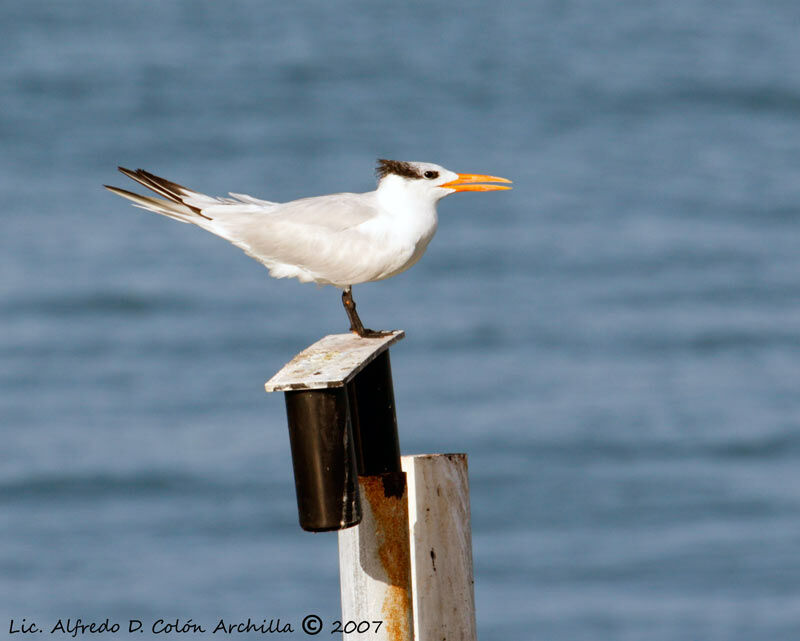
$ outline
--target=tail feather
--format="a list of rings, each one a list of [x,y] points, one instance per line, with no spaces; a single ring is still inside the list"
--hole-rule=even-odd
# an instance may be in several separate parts
[[[134,202],[136,206],[189,223],[197,223],[196,215],[209,221],[213,219],[205,214],[193,201],[205,201],[214,202],[214,199],[203,195],[141,169],[135,171],[118,166],[119,171],[128,177],[166,199],[155,198],[147,196],[142,196],[126,190],[105,185],[107,189]]]
[[[106,189],[133,202],[134,206],[167,216],[184,223],[192,223],[196,213],[192,211],[189,207],[172,201],[140,195],[123,189],[107,185],[103,185]]]

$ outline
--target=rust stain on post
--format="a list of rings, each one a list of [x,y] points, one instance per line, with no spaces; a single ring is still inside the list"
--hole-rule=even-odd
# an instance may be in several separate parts
[[[362,500],[367,500],[373,513],[376,526],[376,533],[379,544],[378,553],[388,579],[389,587],[383,606],[383,614],[389,640],[402,641],[411,638],[411,590],[407,495],[405,479],[405,473],[399,472],[360,478],[362,493]]]

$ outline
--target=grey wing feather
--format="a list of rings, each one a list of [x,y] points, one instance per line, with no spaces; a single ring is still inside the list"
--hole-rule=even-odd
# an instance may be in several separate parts
[[[352,256],[365,256],[369,251],[369,241],[357,228],[371,219],[378,213],[370,194],[335,194],[330,196],[303,199],[275,206],[273,210],[263,209],[257,214],[241,211],[223,216],[214,211],[209,212],[215,223],[225,230],[221,235],[270,268],[276,276],[288,275],[307,280],[304,276],[291,270],[288,266],[295,266],[301,271],[311,274],[337,274],[336,282],[348,282],[356,276],[348,273],[351,268],[358,268],[359,261],[353,261]]]
[[[356,227],[371,219],[377,215],[377,206],[371,194],[338,193],[325,196],[305,198],[289,202],[283,205],[275,212],[276,216],[293,223],[324,227],[334,231],[340,231]]]

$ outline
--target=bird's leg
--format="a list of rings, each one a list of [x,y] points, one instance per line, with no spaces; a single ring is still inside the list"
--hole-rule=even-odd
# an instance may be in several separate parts
[[[355,301],[352,296],[351,287],[346,287],[342,293],[342,301],[350,322],[350,331],[355,332],[360,335],[363,335],[365,329],[357,313]]]
[[[355,302],[352,295],[351,285],[343,289],[342,297],[342,301],[350,322],[350,331],[354,332],[363,338],[378,338],[386,336],[393,332],[388,332],[376,331],[364,328],[363,324],[358,315]]]

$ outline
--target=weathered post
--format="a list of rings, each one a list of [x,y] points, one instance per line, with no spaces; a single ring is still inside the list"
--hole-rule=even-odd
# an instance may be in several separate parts
[[[345,639],[361,639],[366,634],[376,641],[433,641],[446,640],[472,641],[476,640],[469,499],[466,454],[406,456],[401,459],[388,347],[405,336],[401,330],[381,338],[365,339],[349,334],[327,336],[300,353],[266,383],[266,391],[284,391],[285,395],[300,525],[308,531],[338,530],[343,633]]]
[[[345,639],[361,637],[367,629],[374,640],[410,641],[413,637],[413,625],[406,478],[402,471],[388,347],[405,336],[400,330],[380,339],[363,339],[351,334],[327,336],[299,354],[266,384],[267,391],[285,391],[300,524],[309,531],[341,530],[339,539],[342,600],[342,627]]]
[[[402,465],[408,480],[412,575],[413,579],[415,638],[420,641],[441,640],[477,641],[475,610],[467,454],[428,454],[402,457]]]

